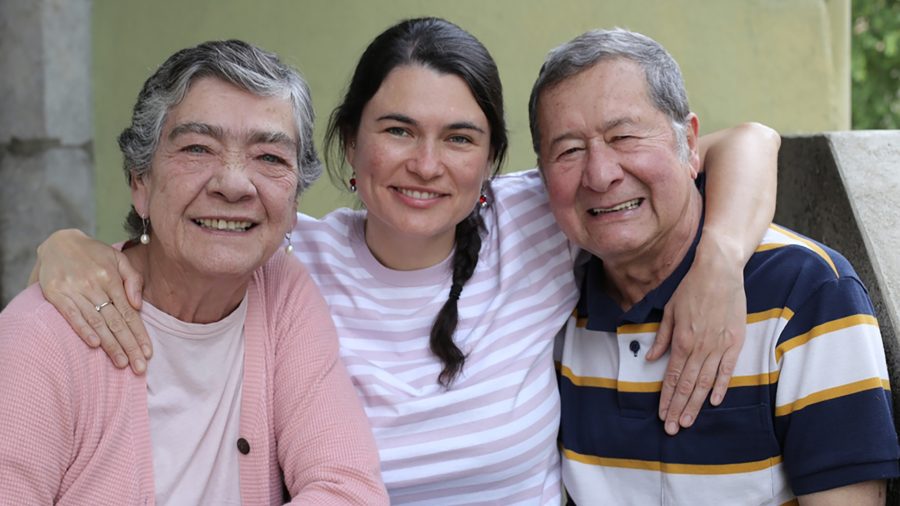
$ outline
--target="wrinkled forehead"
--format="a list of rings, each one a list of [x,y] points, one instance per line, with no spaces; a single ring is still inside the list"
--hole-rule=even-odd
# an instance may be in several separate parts
[[[289,97],[276,95],[267,96],[255,93],[214,77],[203,77],[192,82],[181,101],[174,105],[168,110],[163,127],[162,136],[169,137],[189,133],[201,134],[223,138],[227,136],[251,139],[255,142],[265,142],[269,140],[277,142],[289,140],[295,145],[299,135],[293,104]]]
[[[574,128],[588,121],[594,126],[620,124],[636,121],[652,112],[660,112],[650,97],[646,80],[642,67],[633,61],[621,58],[616,58],[601,61],[579,72],[564,78],[543,90],[539,97],[537,115],[541,145],[560,133],[553,130]]]

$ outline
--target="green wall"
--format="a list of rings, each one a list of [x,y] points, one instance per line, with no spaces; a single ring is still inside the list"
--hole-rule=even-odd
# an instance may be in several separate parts
[[[693,110],[700,116],[702,131],[707,132],[744,121],[761,121],[784,133],[849,129],[849,52],[850,0],[499,0],[459,0],[452,2],[413,0],[298,0],[294,1],[184,0],[94,0],[93,19],[96,181],[98,237],[110,242],[123,238],[121,223],[130,202],[114,137],[127,125],[136,94],[144,80],[165,58],[178,49],[210,39],[241,38],[280,54],[284,60],[300,69],[310,83],[318,115],[317,141],[321,141],[325,120],[336,103],[362,50],[382,29],[403,18],[427,15],[444,17],[462,26],[481,40],[496,58],[504,84],[511,148],[506,170],[524,169],[534,164],[527,121],[527,96],[546,51],[590,28],[620,26],[645,33],[665,45],[682,66]],[[336,191],[326,176],[302,197],[301,210],[318,216],[339,205],[353,205],[353,199]]]

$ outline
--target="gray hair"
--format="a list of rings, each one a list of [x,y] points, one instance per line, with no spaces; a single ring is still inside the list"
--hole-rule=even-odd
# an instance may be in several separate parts
[[[313,140],[314,113],[308,85],[298,72],[286,65],[274,54],[239,40],[212,41],[179,51],[172,55],[146,80],[134,106],[131,125],[118,136],[118,143],[124,158],[124,169],[129,185],[133,177],[142,177],[150,171],[152,158],[160,140],[163,125],[169,111],[181,102],[190,86],[195,80],[205,77],[214,77],[258,96],[288,98],[292,105],[294,118],[299,137],[297,141],[297,161],[299,172],[297,197],[321,175],[322,167]],[[125,227],[133,239],[141,233],[142,221],[132,206],[125,223]]]
[[[534,152],[539,155],[540,137],[537,115],[540,96],[547,89],[605,60],[621,58],[635,62],[643,69],[650,97],[654,105],[671,119],[680,157],[685,161],[688,154],[686,136],[687,120],[690,113],[685,87],[679,66],[672,57],[659,43],[644,35],[619,28],[609,30],[591,30],[550,51],[533,86],[529,102],[529,118]]]

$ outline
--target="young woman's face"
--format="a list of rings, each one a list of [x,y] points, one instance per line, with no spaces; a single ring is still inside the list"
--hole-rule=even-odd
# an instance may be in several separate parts
[[[399,66],[388,74],[377,92],[364,107],[356,137],[348,148],[347,159],[355,171],[358,194],[368,211],[366,231],[368,240],[375,234],[382,240],[435,241],[452,246],[456,225],[468,216],[477,205],[483,182],[489,177],[491,162],[490,129],[488,121],[465,82],[453,74],[443,74],[421,66]]]

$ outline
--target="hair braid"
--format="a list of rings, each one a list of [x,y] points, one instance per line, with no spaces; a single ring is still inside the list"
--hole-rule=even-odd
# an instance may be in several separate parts
[[[436,318],[430,333],[430,349],[442,362],[444,366],[437,381],[448,388],[462,370],[466,357],[452,339],[458,323],[458,300],[463,287],[472,276],[477,264],[482,242],[481,235],[485,229],[483,220],[478,210],[474,210],[468,217],[456,226],[455,235],[455,249],[453,260],[452,284],[449,296]]]

